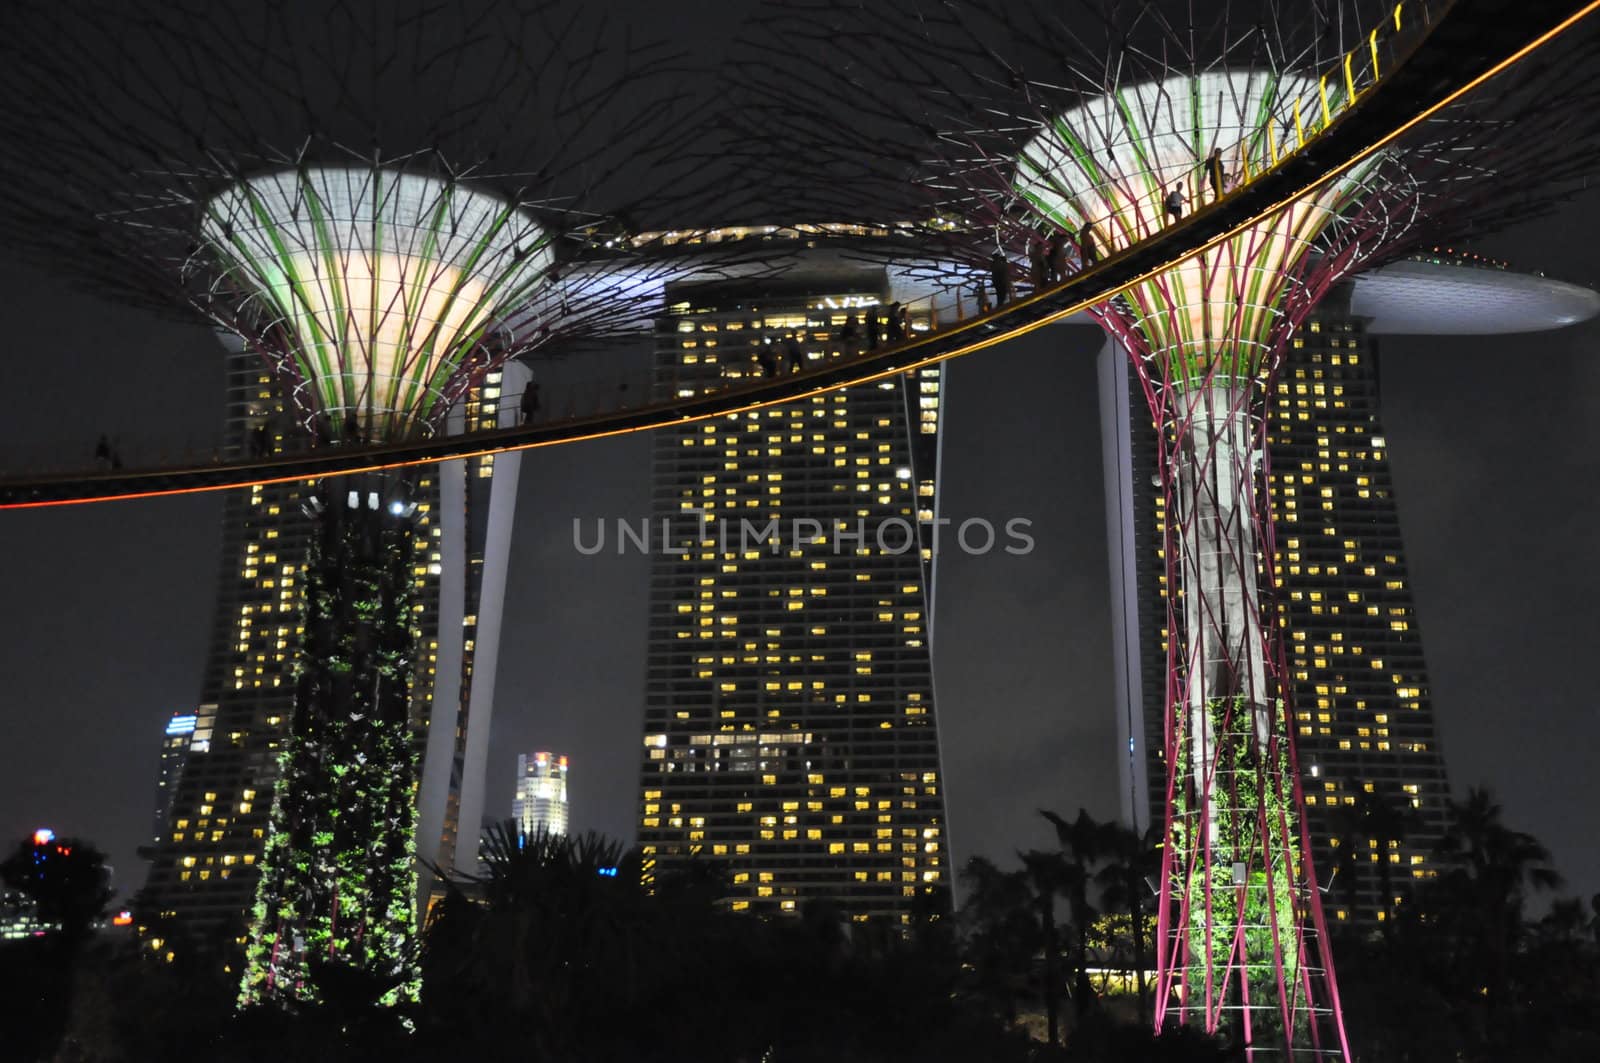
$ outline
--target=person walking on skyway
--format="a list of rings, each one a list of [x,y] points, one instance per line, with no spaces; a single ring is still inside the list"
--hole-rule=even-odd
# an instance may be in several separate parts
[[[1002,250],[996,248],[989,258],[990,273],[997,306],[1003,306],[1011,302],[1012,286],[1010,274],[1010,265]]]
[[[520,407],[522,423],[527,424],[532,422],[537,415],[540,407],[540,384],[534,380],[529,380],[522,393]]]
[[[1214,147],[1203,163],[1214,201],[1221,198],[1225,190],[1225,175],[1220,148]]]
[[[1034,291],[1042,290],[1048,283],[1048,256],[1045,239],[1042,233],[1036,233],[1029,239],[1027,252],[1030,268],[1030,277]]]
[[[1080,270],[1085,269],[1098,261],[1098,247],[1092,224],[1086,220],[1078,231],[1076,238],[1080,261]]]
[[[887,315],[887,333],[888,341],[892,343],[901,341],[906,338],[906,324],[907,320],[906,309],[901,303],[895,302],[890,305]]]
[[[1067,246],[1073,235],[1070,229],[1054,231],[1048,239],[1046,250],[1047,258],[1047,276],[1049,281],[1053,283],[1063,280],[1066,276],[1067,262]]]
[[[860,325],[858,315],[852,311],[846,317],[838,335],[838,340],[845,354],[850,355],[857,353],[860,336]]]
[[[1171,190],[1164,199],[1164,210],[1168,221],[1174,223],[1181,220],[1186,202],[1181,187],[1181,182],[1175,182]]]

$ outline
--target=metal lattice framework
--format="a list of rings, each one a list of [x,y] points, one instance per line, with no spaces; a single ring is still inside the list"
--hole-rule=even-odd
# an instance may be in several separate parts
[[[552,2],[371,5],[337,0],[308,17],[282,4],[178,2],[145,13],[116,5],[25,5],[10,12],[0,55],[0,85],[15,103],[0,119],[8,144],[0,228],[17,248],[105,294],[230,331],[263,356],[303,425],[323,447],[417,439],[434,432],[472,383],[502,364],[553,340],[631,333],[648,321],[677,265],[626,234],[629,219],[694,209],[672,152],[693,139],[672,55],[626,45],[581,5]],[[416,498],[409,470],[325,480],[307,494],[314,531],[306,572],[296,695],[249,934],[240,1003],[292,1007],[321,1000],[331,980],[388,1005],[417,999],[415,839],[419,741],[410,701],[418,634],[413,625]]]
[[[1598,50],[1592,33],[1491,82],[1492,91],[1456,105],[1406,138],[1195,257],[1179,263],[1092,310],[1099,323],[1129,354],[1161,437],[1159,458],[1167,608],[1166,820],[1161,893],[1156,1026],[1189,1022],[1240,1040],[1255,1058],[1349,1059],[1295,758],[1292,687],[1275,589],[1277,519],[1268,487],[1265,414],[1291,334],[1337,280],[1428,242],[1498,227],[1545,209],[1590,169],[1596,157],[1595,92],[1580,73]],[[1015,4],[950,3],[907,9],[799,0],[763,21],[744,50],[745,136],[782,128],[785,154],[808,164],[764,171],[767,181],[819,217],[906,221],[929,249],[929,271],[1004,303],[1022,282],[1039,291],[1224,197],[1332,123],[1405,53],[1448,5],[1226,3],[1206,6],[1105,2],[1064,14]],[[785,58],[799,53],[832,61],[802,68]]]

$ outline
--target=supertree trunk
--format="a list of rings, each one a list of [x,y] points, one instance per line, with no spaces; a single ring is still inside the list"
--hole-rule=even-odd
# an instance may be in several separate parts
[[[416,1000],[419,979],[416,952],[415,793],[419,754],[411,719],[411,680],[413,665],[413,505],[404,476],[370,474],[323,483],[310,506],[317,526],[304,576],[304,630],[298,670],[296,704],[274,799],[270,833],[249,932],[241,1004],[317,1002],[325,968],[344,967],[357,974],[340,982],[363,987],[377,1004]]]
[[[1282,669],[1284,659],[1270,593],[1262,593],[1273,569],[1270,511],[1265,492],[1262,381],[1214,374],[1202,381],[1150,380],[1148,360],[1138,358],[1161,433],[1168,627],[1166,758],[1169,764],[1158,964],[1157,1023],[1190,1023],[1245,1043],[1252,1058],[1347,1059],[1319,900],[1308,853]]]

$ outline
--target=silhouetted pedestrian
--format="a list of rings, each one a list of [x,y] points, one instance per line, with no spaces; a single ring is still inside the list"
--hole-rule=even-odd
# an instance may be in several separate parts
[[[265,421],[261,421],[252,429],[250,443],[250,454],[252,458],[260,459],[267,456],[270,450],[270,441],[268,425]]]
[[[1087,268],[1097,262],[1099,257],[1099,250],[1092,224],[1086,220],[1077,233],[1077,244],[1080,261],[1080,269]]]
[[[1181,182],[1175,182],[1163,202],[1165,214],[1169,222],[1176,222],[1181,220],[1186,202],[1185,197],[1181,189]]]
[[[904,308],[898,301],[890,304],[887,314],[887,338],[890,343],[901,341],[905,338],[904,315]]]
[[[763,376],[770,377],[776,376],[778,371],[778,360],[770,345],[761,347],[757,357]]]
[[[1071,231],[1057,230],[1051,234],[1046,244],[1047,262],[1047,271],[1051,282],[1057,282],[1065,278],[1067,270],[1067,245],[1071,238]]]
[[[860,319],[856,313],[852,312],[846,316],[837,338],[845,354],[853,354],[857,352],[860,340]]]
[[[865,317],[868,349],[876,349],[881,338],[879,313],[877,305],[872,305],[866,308]]]
[[[1220,149],[1214,146],[1205,161],[1206,176],[1212,191],[1213,199],[1218,199],[1223,195],[1225,182],[1225,174]]]
[[[526,385],[522,393],[520,405],[521,419],[523,424],[531,423],[538,414],[541,403],[539,383],[535,380],[530,380]]]
[[[94,451],[94,458],[98,467],[110,467],[112,456],[111,447],[109,439],[106,435],[102,434],[97,441]]]
[[[974,285],[977,310],[978,315],[987,314],[992,308],[987,287],[980,281]]]
[[[990,276],[997,306],[1004,306],[1011,301],[1012,291],[1012,283],[1010,273],[1010,264],[1003,252],[998,247],[991,255],[989,259]]]
[[[1035,291],[1043,290],[1048,281],[1048,268],[1047,251],[1044,238],[1041,234],[1034,234],[1029,241],[1027,251],[1032,286]]]
[[[791,335],[784,340],[783,345],[789,372],[799,372],[804,368],[805,358],[805,352],[795,337]]]

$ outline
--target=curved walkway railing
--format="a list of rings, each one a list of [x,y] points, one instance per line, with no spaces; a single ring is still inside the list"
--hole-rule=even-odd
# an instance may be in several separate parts
[[[1354,99],[1340,113],[1329,110],[1303,130],[1273,165],[1158,234],[1097,263],[1053,287],[954,325],[797,372],[757,378],[749,385],[691,398],[677,398],[511,428],[368,447],[323,447],[305,453],[174,468],[108,470],[0,480],[0,510],[179,494],[409,466],[646,431],[672,424],[728,416],[873,381],[972,352],[1060,320],[1115,295],[1220,242],[1303,195],[1389,143],[1600,8],[1600,0],[1577,4],[1522,0],[1512,18],[1503,0],[1438,0],[1428,5],[1409,0],[1394,8],[1394,34],[1370,39],[1371,64],[1357,83],[1352,52],[1334,73],[1349,77]]]

